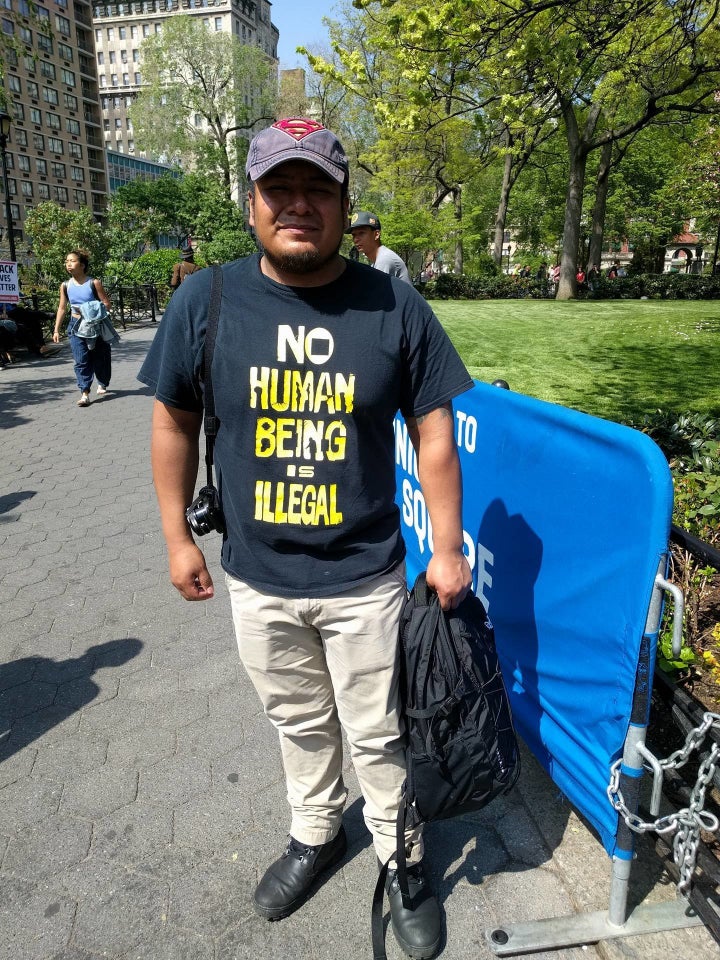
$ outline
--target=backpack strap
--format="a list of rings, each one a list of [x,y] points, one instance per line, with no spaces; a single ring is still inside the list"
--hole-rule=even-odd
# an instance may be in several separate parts
[[[207,478],[208,486],[213,486],[213,476],[212,472],[214,444],[219,425],[218,419],[215,415],[214,396],[211,371],[222,297],[223,276],[221,267],[213,264],[212,271],[211,284],[204,349],[203,364],[204,400],[204,429],[206,441],[206,454],[205,459],[207,470]]]

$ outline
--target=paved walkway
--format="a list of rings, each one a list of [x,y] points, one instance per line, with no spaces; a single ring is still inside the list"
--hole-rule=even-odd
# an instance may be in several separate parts
[[[255,917],[249,899],[259,875],[281,849],[289,822],[277,741],[238,662],[218,563],[219,541],[207,538],[208,556],[220,589],[215,601],[189,605],[170,587],[148,464],[150,396],[134,377],[156,329],[150,325],[128,330],[114,353],[113,389],[106,399],[79,410],[68,347],[50,359],[25,361],[0,372],[0,619],[0,960],[276,960],[369,959],[369,908],[376,863],[362,819],[356,781],[348,768],[351,802],[345,818],[351,846],[345,860],[302,910],[283,922],[270,924]],[[608,907],[609,860],[532,758],[527,757],[518,789],[480,814],[429,828],[427,856],[448,917],[442,960],[484,960],[492,955],[483,938],[486,926]],[[538,954],[563,960],[599,957],[620,960],[718,957],[717,947],[703,928]],[[642,863],[632,892],[635,902],[670,898],[674,895],[655,858]],[[389,935],[389,960],[402,956]]]

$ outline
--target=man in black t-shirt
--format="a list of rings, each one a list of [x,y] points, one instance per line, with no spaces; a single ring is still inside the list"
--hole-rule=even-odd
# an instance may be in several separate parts
[[[220,424],[215,447],[218,486],[226,528],[222,553],[240,656],[280,737],[291,814],[290,837],[284,854],[268,868],[254,894],[255,911],[270,921],[288,916],[306,900],[318,875],[341,860],[347,847],[341,814],[348,794],[342,776],[342,729],[346,734],[365,802],[364,815],[380,860],[392,857],[405,760],[398,680],[397,622],[406,596],[403,545],[395,496],[393,417],[402,410],[418,457],[418,472],[433,528],[433,553],[426,574],[446,610],[460,603],[472,580],[463,551],[460,468],[454,437],[452,398],[473,386],[468,373],[427,303],[406,283],[339,256],[348,211],[348,162],[338,138],[312,119],[292,118],[275,123],[252,140],[247,160],[250,214],[263,253],[223,266],[223,293],[212,371],[216,411]],[[196,480],[203,400],[200,376],[211,277],[207,271],[174,295],[139,377],[155,389],[152,449],[153,469],[173,583],[187,600],[207,600],[215,594],[211,577],[184,517]],[[440,910],[423,877],[421,831],[407,831],[412,901],[404,907],[393,868],[387,884],[394,933],[404,951],[416,958],[432,957],[440,942]]]

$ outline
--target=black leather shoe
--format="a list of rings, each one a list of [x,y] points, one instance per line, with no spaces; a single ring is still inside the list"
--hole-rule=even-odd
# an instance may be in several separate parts
[[[440,944],[441,934],[441,921],[440,908],[437,900],[430,889],[424,876],[422,862],[407,866],[409,891],[411,902],[411,908],[404,907],[395,870],[389,870],[386,885],[390,905],[393,933],[401,949],[414,960],[429,960],[436,952]]]
[[[267,869],[254,894],[254,907],[259,916],[269,920],[278,920],[290,915],[305,902],[318,875],[341,860],[347,849],[347,838],[342,824],[336,837],[324,844],[316,846],[301,844],[290,835],[288,845],[283,855]]]

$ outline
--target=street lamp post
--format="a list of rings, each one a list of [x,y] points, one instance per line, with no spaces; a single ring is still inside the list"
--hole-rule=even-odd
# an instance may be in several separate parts
[[[3,111],[0,111],[0,151],[5,199],[5,207],[6,219],[11,261],[16,261],[14,229],[11,206],[7,166],[7,157],[6,148],[12,121],[10,116]]]

